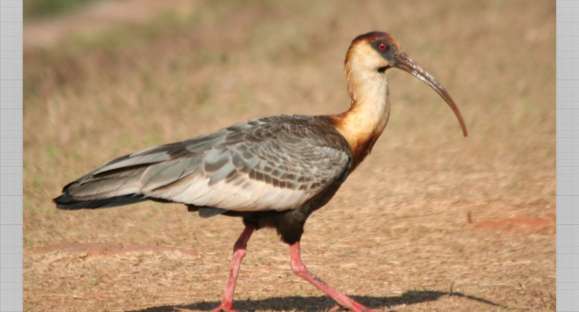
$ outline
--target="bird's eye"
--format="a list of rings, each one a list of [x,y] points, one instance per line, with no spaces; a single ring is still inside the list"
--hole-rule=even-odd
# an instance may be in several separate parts
[[[386,51],[387,47],[385,44],[386,43],[381,42],[380,44],[379,42],[378,49],[382,52]]]

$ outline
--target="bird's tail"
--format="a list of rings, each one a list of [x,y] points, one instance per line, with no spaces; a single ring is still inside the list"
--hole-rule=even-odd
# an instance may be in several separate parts
[[[145,168],[141,167],[120,170],[101,174],[90,174],[79,179],[65,186],[62,191],[61,195],[53,199],[57,207],[61,209],[72,210],[86,208],[100,208],[120,206],[134,203],[148,199],[147,197],[140,193],[140,186],[139,178]]]
[[[73,210],[87,208],[95,209],[96,208],[101,208],[112,207],[130,204],[142,201],[147,199],[145,197],[139,194],[132,194],[121,196],[117,196],[105,198],[88,200],[77,199],[67,193],[63,193],[63,194],[53,199],[53,201],[58,208],[66,210]]]

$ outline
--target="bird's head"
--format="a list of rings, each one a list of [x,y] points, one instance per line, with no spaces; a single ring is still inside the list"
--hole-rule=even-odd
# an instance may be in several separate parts
[[[428,85],[443,98],[453,111],[460,124],[464,136],[467,136],[467,130],[464,121],[460,112],[454,101],[444,87],[429,73],[421,67],[405,53],[400,50],[400,46],[396,40],[388,33],[375,31],[363,34],[356,37],[352,42],[348,50],[345,61],[347,70],[351,72],[356,71],[363,72],[369,75],[374,75],[378,74],[384,76],[385,72],[392,68],[396,68],[405,71]]]

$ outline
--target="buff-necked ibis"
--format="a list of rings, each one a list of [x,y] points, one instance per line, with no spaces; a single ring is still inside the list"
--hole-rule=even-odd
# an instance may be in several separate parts
[[[242,217],[245,228],[235,244],[230,273],[221,305],[215,310],[232,311],[234,290],[241,262],[246,252],[247,243],[254,230],[268,227],[275,228],[283,241],[289,245],[292,270],[336,301],[339,305],[354,311],[367,311],[366,307],[332,288],[309,272],[300,257],[300,241],[307,218],[330,200],[347,177],[369,153],[388,122],[390,110],[386,72],[392,68],[401,69],[426,83],[443,98],[453,111],[460,124],[463,134],[467,136],[467,130],[459,110],[452,98],[441,84],[400,49],[399,45],[391,35],[383,32],[371,32],[355,37],[347,51],[345,62],[348,92],[351,98],[351,107],[346,111],[337,115],[268,117],[234,125],[211,134],[180,142],[163,145],[130,154],[113,160],[64,187],[62,194],[53,201],[62,209],[99,208],[124,205],[147,200],[162,202],[180,203],[204,217],[219,215]]]

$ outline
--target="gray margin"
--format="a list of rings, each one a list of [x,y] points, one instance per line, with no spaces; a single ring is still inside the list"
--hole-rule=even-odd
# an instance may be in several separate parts
[[[579,1],[573,0],[557,0],[556,5],[556,75],[557,87],[556,91],[557,109],[557,159],[556,163],[557,171],[557,270],[557,311],[564,312],[579,311],[579,105],[576,105],[579,101]]]
[[[0,312],[23,311],[23,250],[22,205],[23,201],[22,180],[22,155],[23,151],[22,146],[22,30],[23,17],[22,12],[23,0],[0,0]]]

